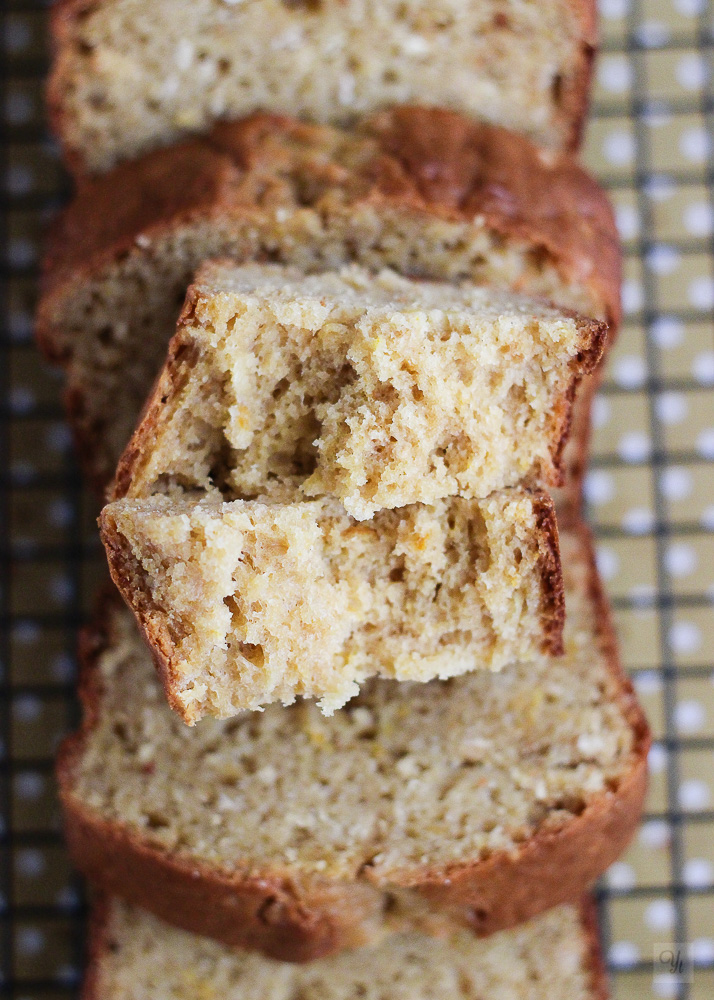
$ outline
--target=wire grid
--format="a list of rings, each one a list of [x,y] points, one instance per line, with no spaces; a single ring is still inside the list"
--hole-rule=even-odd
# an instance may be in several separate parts
[[[602,54],[585,159],[611,193],[626,249],[625,324],[596,405],[592,466],[586,482],[590,518],[597,532],[599,565],[612,595],[624,659],[652,722],[655,738],[646,815],[638,838],[597,891],[604,942],[616,998],[672,996],[695,1000],[714,997],[714,665],[707,660],[714,636],[714,336],[714,218],[712,141],[714,18],[707,0],[600,0]],[[76,627],[87,615],[96,584],[104,572],[96,535],[94,501],[84,493],[59,404],[60,378],[39,357],[31,341],[41,232],[69,190],[42,118],[42,82],[47,66],[45,28],[47,4],[34,0],[7,0],[1,5],[0,76],[2,83],[0,323],[0,562],[1,755],[0,778],[0,995],[26,1000],[77,996],[80,978],[85,910],[82,892],[63,852],[51,760],[58,741],[78,720],[74,696]],[[654,982],[652,959],[663,944],[693,941],[691,982]]]

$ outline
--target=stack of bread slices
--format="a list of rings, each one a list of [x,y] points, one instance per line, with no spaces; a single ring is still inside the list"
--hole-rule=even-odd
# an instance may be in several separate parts
[[[95,623],[81,635],[83,724],[60,750],[58,773],[70,852],[94,890],[85,1000],[502,1000],[594,1000],[607,994],[589,888],[630,841],[643,802],[649,730],[621,667],[580,504],[592,396],[619,320],[620,251],[607,197],[577,163],[594,47],[594,0],[410,0],[406,3],[336,0],[63,0],[54,7],[50,106],[77,190],[50,237],[37,328],[42,349],[66,369],[66,404],[86,472],[105,500],[99,526],[116,588],[99,596]]]

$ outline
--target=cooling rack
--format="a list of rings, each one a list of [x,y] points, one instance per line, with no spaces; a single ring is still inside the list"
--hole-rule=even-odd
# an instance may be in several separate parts
[[[598,541],[598,562],[613,601],[622,653],[654,729],[650,788],[643,824],[630,850],[608,873],[597,892],[603,937],[615,998],[676,997],[697,1000],[714,998],[714,428],[714,11],[705,0],[600,0],[602,51],[584,159],[611,193],[626,251],[624,294],[625,322],[594,409],[593,456],[586,484],[589,515]],[[29,1000],[68,1000],[79,993],[85,912],[82,890],[63,851],[51,761],[58,741],[78,720],[74,695],[76,627],[86,616],[104,568],[94,526],[94,501],[84,493],[59,405],[59,376],[41,360],[31,341],[40,241],[47,220],[67,196],[68,185],[43,120],[42,83],[47,66],[45,2],[8,0],[0,5],[0,205],[0,752],[0,996]],[[680,974],[670,978],[660,960],[666,949],[679,946],[684,961]]]

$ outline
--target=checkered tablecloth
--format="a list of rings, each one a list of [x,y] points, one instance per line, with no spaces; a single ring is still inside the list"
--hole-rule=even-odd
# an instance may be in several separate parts
[[[603,932],[616,998],[686,997],[703,1000],[714,998],[714,432],[714,199],[711,186],[714,161],[714,9],[704,0],[600,0],[603,46],[584,159],[611,192],[626,252],[625,323],[594,411],[596,431],[587,489],[590,518],[597,535],[600,568],[613,599],[623,655],[654,728],[647,813],[634,845],[609,872],[599,893]],[[84,912],[82,896],[61,844],[51,761],[56,744],[78,719],[74,696],[76,627],[86,614],[104,569],[94,524],[94,502],[83,493],[59,403],[60,379],[39,357],[31,341],[40,239],[45,222],[66,196],[67,184],[42,119],[42,80],[47,64],[45,36],[46,5],[38,0],[8,0],[1,5],[0,214],[0,416],[0,644],[2,699],[0,710],[0,996],[31,1000],[74,997],[79,982]],[[654,979],[652,961],[663,945],[690,942],[691,983]]]

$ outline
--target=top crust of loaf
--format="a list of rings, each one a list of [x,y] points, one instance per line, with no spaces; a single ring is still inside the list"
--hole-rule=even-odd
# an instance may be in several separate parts
[[[199,979],[208,992],[204,1000],[236,1000],[251,995],[266,1000],[285,1000],[307,987],[311,1000],[354,997],[354,990],[369,976],[369,997],[396,1000],[406,997],[452,1000],[457,979],[464,999],[503,994],[505,988],[511,1000],[558,997],[562,1000],[607,1000],[607,981],[600,948],[594,903],[587,897],[580,905],[557,908],[531,922],[482,943],[462,930],[442,941],[417,934],[400,935],[375,948],[346,953],[305,968],[277,965],[259,956],[238,952],[234,958],[221,946],[202,938],[188,936],[113,898],[101,896],[94,901],[90,922],[89,961],[82,1000],[118,1000],[157,988],[176,1000],[193,1000]],[[407,972],[391,991],[396,970]]]
[[[149,251],[151,238],[194,219],[228,215],[245,218],[307,205],[354,209],[364,203],[381,210],[475,224],[551,258],[566,282],[587,287],[613,329],[620,320],[621,253],[613,214],[606,195],[571,155],[543,153],[526,139],[500,127],[470,122],[458,113],[411,106],[383,112],[363,122],[355,135],[325,126],[307,125],[285,117],[261,114],[216,126],[208,136],[149,154],[135,162],[121,165],[105,176],[83,182],[74,201],[60,217],[50,239],[44,265],[45,294],[38,313],[38,338],[49,355],[58,358],[71,352],[51,318],[64,291],[130,252]]]
[[[529,133],[544,147],[575,151],[580,146],[586,117],[594,57],[597,44],[597,19],[596,0],[565,0],[559,27],[570,50],[566,66],[556,48],[549,54],[551,62],[560,72],[553,85],[559,89],[553,98],[550,114],[543,114],[544,108],[536,113],[531,124],[519,124],[518,114],[512,118],[513,125]],[[71,101],[66,100],[65,92],[72,89],[73,80],[82,74],[72,63],[83,40],[79,37],[82,23],[104,6],[99,0],[61,0],[53,6],[51,32],[54,62],[48,85],[48,102],[52,126],[63,142],[66,161],[77,177],[106,168],[113,154],[91,156],[81,151],[73,140]],[[318,110],[313,115],[308,104],[302,111],[298,105],[293,113],[316,120],[343,121],[354,119],[356,109],[329,101],[327,115]],[[434,102],[468,114],[489,117],[488,105],[484,103],[483,112],[473,106],[468,93],[455,97],[452,105],[446,93]],[[198,122],[177,121],[173,133],[178,136],[206,128],[221,113],[212,111]],[[494,3],[494,46],[499,47],[499,30],[508,26],[509,10],[505,3],[501,11]],[[386,89],[382,103],[386,106],[426,100],[417,89],[411,97],[404,89],[395,100]],[[223,116],[246,114],[261,108],[238,104],[222,112]],[[171,138],[169,133],[157,137],[152,141],[163,146]],[[263,108],[275,110],[267,94]],[[289,4],[297,7],[296,16],[303,16],[302,4]],[[146,136],[138,139],[138,147],[146,147]],[[377,71],[390,68],[388,64],[375,67]],[[119,151],[113,156],[114,160],[126,154]],[[509,124],[507,111],[503,124]],[[365,79],[373,74],[366,70]],[[370,109],[363,105],[363,113]]]

